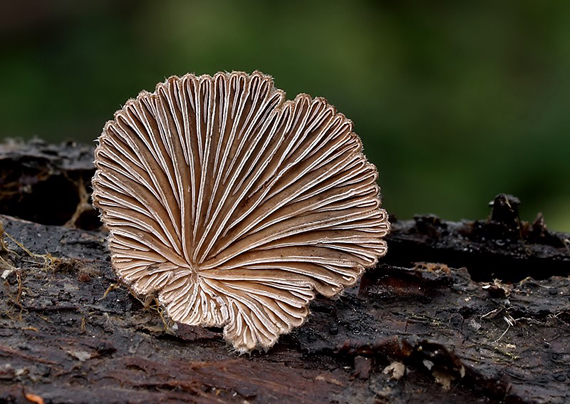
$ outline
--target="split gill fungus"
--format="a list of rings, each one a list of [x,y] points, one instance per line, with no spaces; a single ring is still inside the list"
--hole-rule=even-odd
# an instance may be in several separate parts
[[[154,93],[141,92],[136,99],[128,101],[104,127],[95,152],[96,173],[93,182],[93,201],[109,231],[108,243],[115,273],[139,295],[156,295],[170,318],[184,324],[223,328],[225,338],[240,352],[270,348],[284,334],[301,325],[308,316],[308,305],[316,294],[333,297],[358,280],[364,269],[372,267],[387,252],[384,237],[389,230],[387,215],[381,207],[376,167],[363,156],[361,140],[353,131],[353,124],[324,99],[301,94],[286,102],[284,92],[275,88],[271,77],[258,72],[251,74],[234,72],[197,76],[172,77],[157,86]]]

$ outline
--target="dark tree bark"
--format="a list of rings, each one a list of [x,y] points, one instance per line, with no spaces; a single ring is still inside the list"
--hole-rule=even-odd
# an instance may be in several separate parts
[[[312,304],[309,322],[283,338],[269,352],[238,356],[224,341],[219,330],[171,324],[152,299],[142,302],[133,297],[125,286],[117,284],[105,245],[106,235],[89,203],[89,182],[93,174],[92,149],[74,144],[50,145],[38,142],[4,144],[0,148],[0,219],[3,225],[0,263],[0,402],[93,403],[219,402],[340,403],[385,402],[484,403],[569,402],[570,355],[570,234],[548,232],[540,216],[531,224],[519,221],[516,198],[500,194],[494,201],[490,219],[455,223],[424,215],[411,221],[393,221],[388,254],[375,269],[367,271],[360,283],[337,300],[316,299]]]

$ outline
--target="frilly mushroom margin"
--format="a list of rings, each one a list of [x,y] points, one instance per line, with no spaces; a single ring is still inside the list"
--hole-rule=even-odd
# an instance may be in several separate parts
[[[284,92],[274,87],[272,78],[259,72],[251,74],[234,72],[198,76],[187,74],[158,84],[154,93],[143,92],[126,103],[105,126],[95,153],[96,174],[93,179],[93,203],[110,232],[108,240],[112,265],[119,278],[138,295],[158,294],[159,301],[173,321],[194,325],[224,327],[224,337],[240,352],[270,348],[284,334],[301,325],[308,317],[308,305],[317,292],[330,298],[355,284],[364,269],[374,266],[387,249],[384,237],[389,231],[387,213],[381,209],[376,167],[363,156],[361,141],[352,130],[352,123],[323,99],[301,94],[291,101],[286,101]]]

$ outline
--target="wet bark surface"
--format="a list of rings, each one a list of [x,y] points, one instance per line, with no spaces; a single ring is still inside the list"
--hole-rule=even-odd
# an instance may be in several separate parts
[[[104,234],[89,203],[89,182],[93,173],[92,148],[73,144],[49,145],[36,141],[28,144],[14,143],[0,145],[0,237],[0,402],[91,403],[219,402],[298,403],[392,403],[423,402],[446,403],[485,403],[570,402],[570,234],[549,232],[540,215],[534,223],[520,222],[517,211],[518,199],[505,195],[496,196],[489,219],[469,222],[448,222],[434,216],[422,216],[410,221],[394,221],[389,239],[389,253],[376,268],[367,271],[360,283],[335,300],[317,298],[311,305],[311,314],[306,324],[283,337],[269,352],[238,356],[224,341],[220,330],[172,324],[153,300],[139,301],[112,273]]]

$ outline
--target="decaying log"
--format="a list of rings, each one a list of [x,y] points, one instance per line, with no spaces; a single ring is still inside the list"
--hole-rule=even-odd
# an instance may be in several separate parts
[[[89,181],[93,172],[91,148],[72,144],[52,145],[37,142],[3,144],[0,151],[0,217],[3,227],[0,239],[0,402],[91,403],[96,402],[133,403],[178,402],[340,403],[385,402],[483,403],[570,402],[570,234],[549,232],[540,216],[531,224],[519,221],[516,198],[500,194],[494,201],[490,219],[456,223],[425,215],[410,221],[394,221],[389,239],[389,253],[377,268],[367,271],[358,287],[348,290],[337,300],[315,299],[308,322],[283,338],[269,352],[239,356],[226,345],[219,330],[176,325],[164,317],[154,301],[138,301],[125,286],[116,283],[105,246],[105,234],[89,204]]]

